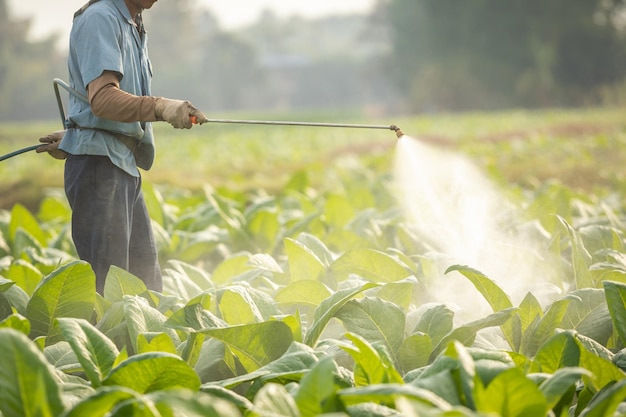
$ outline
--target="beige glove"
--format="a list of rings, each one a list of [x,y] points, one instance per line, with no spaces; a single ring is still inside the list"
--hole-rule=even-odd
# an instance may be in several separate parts
[[[65,130],[60,130],[47,135],[40,138],[39,141],[43,144],[35,150],[39,153],[47,152],[51,156],[56,159],[62,160],[67,157],[67,153],[59,149],[58,148],[63,137],[65,133]]]
[[[155,114],[158,120],[169,122],[174,128],[183,128],[190,129],[194,123],[202,124],[207,122],[208,120],[204,114],[193,106],[189,101],[177,100],[162,98],[158,98],[155,104]]]

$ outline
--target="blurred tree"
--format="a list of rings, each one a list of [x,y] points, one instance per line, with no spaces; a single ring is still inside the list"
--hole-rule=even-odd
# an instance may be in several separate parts
[[[20,121],[55,117],[58,113],[52,89],[52,79],[64,73],[65,59],[55,49],[56,37],[50,37],[42,41],[34,42],[28,41],[28,34],[31,24],[29,20],[13,20],[9,14],[6,0],[0,0],[0,121]]]
[[[198,86],[197,73],[197,67],[201,59],[204,38],[196,16],[193,12],[193,0],[179,0],[170,2],[160,2],[153,8],[144,14],[145,24],[148,35],[149,51],[153,69],[153,91],[155,95],[192,98],[188,96]]]
[[[208,37],[203,49],[202,61],[199,65],[201,85],[202,99],[208,111],[241,109],[242,108],[258,108],[263,107],[265,92],[265,73],[258,65],[257,52],[252,45],[231,34],[223,32],[218,32]]]
[[[387,20],[376,16],[358,15],[329,16],[315,19],[306,19],[299,17],[281,18],[267,10],[256,22],[240,32],[239,36],[253,46],[257,53],[258,70],[262,73],[262,84],[254,87],[264,97],[260,103],[267,109],[355,109],[380,114],[391,108],[393,102],[399,96],[392,94],[387,57],[390,53]]]
[[[405,91],[410,91],[412,105],[418,110],[441,109],[456,110],[522,106],[582,104],[591,99],[600,88],[624,79],[626,64],[625,44],[622,34],[616,24],[616,18],[624,6],[624,0],[511,0],[504,2],[496,0],[389,0],[389,15],[394,34],[395,76]]]
[[[229,109],[244,107],[250,103],[253,86],[257,84],[260,74],[256,65],[256,56],[252,47],[235,36],[221,30],[215,16],[205,10],[198,11],[195,0],[179,0],[160,4],[145,15],[150,38],[150,52],[154,70],[153,90],[155,95],[178,97],[184,97],[205,111]]]

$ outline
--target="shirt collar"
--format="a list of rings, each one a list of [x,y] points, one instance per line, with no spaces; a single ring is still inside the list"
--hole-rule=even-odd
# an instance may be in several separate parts
[[[127,6],[124,0],[112,0],[113,2],[124,17],[129,23],[134,24],[133,17],[131,16]]]

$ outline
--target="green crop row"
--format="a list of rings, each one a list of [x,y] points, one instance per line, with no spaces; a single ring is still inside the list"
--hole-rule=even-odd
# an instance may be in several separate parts
[[[528,277],[533,286],[520,292],[509,290],[519,264],[511,262],[495,277],[482,272],[480,264],[460,265],[428,242],[399,206],[388,154],[340,155],[319,174],[320,166],[303,166],[290,175],[284,186],[275,192],[206,186],[201,193],[146,184],[144,191],[154,225],[164,276],[164,293],[149,292],[140,280],[119,268],[110,269],[103,295],[96,294],[91,266],[77,259],[69,234],[69,210],[63,197],[46,197],[35,214],[19,204],[0,214],[0,412],[2,416],[320,416],[625,416],[626,272],[623,187],[618,175],[605,177],[615,182],[595,192],[583,192],[555,181],[536,184],[528,176],[523,186],[510,186],[504,194],[524,213],[524,220],[510,227],[533,237],[535,248],[514,247],[526,263],[542,262],[551,266],[545,276]],[[535,144],[554,152],[547,140],[532,139],[515,144],[508,142],[489,147],[476,142],[468,153],[480,156],[500,181],[501,166],[533,152]],[[606,135],[592,134],[584,152],[605,152]],[[561,153],[568,167],[581,157],[574,145]],[[488,242],[492,258],[508,259],[497,242]],[[470,300],[468,309],[457,296]]]

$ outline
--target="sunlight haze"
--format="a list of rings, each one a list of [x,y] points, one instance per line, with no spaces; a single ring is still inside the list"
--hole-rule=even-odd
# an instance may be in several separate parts
[[[263,10],[270,10],[281,16],[288,16],[295,15],[305,17],[313,17],[332,14],[357,13],[368,12],[373,6],[376,0],[323,0],[309,1],[279,0],[196,0],[198,6],[211,11],[217,16],[223,28],[234,28],[254,21]],[[55,33],[61,36],[60,43],[64,45],[70,31],[72,14],[86,2],[86,0],[65,0],[61,1],[39,0],[8,0],[9,11],[12,16],[29,17],[33,19],[30,35],[33,39],[40,39]]]

